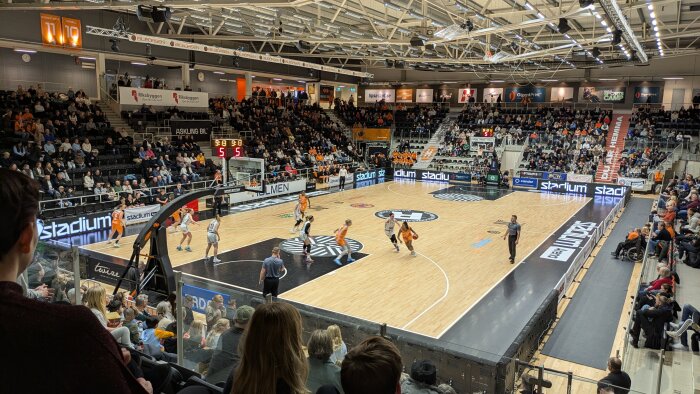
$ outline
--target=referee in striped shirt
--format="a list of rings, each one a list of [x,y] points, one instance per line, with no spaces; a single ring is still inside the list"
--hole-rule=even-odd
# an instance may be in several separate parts
[[[282,260],[280,257],[280,248],[275,246],[272,250],[272,255],[264,260],[261,269],[259,279],[259,285],[263,286],[262,294],[264,298],[267,294],[271,294],[274,298],[278,296],[279,279],[286,269]]]

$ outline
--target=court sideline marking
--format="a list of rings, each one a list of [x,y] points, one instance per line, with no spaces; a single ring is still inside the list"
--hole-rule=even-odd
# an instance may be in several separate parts
[[[527,258],[540,248],[549,238],[549,236],[543,239],[532,251],[510,269],[501,279],[497,281],[457,318],[440,333],[436,338],[442,338],[445,334],[448,331],[472,309],[479,303],[498,285],[509,275],[523,263],[524,263]],[[587,203],[583,205],[565,220],[563,221],[561,225],[549,235],[553,234],[563,226],[584,208],[594,200],[590,199]]]
[[[400,329],[404,329],[412,324],[433,308],[444,300],[447,296],[449,292],[450,286],[450,282],[448,276],[442,267],[429,257],[421,253],[416,253],[428,260],[439,269],[442,273],[445,279],[446,284],[445,285],[445,290],[443,295],[431,305],[403,326]]]

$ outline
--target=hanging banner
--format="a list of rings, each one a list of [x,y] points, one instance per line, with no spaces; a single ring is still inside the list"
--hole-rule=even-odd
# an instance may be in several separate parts
[[[656,104],[661,103],[661,87],[635,87],[633,103],[645,103]]]
[[[467,103],[472,97],[476,100],[477,89],[464,88],[460,88],[459,90],[458,101],[460,103]]]
[[[574,91],[573,87],[551,87],[551,93],[550,102],[574,102]]]
[[[618,177],[617,182],[620,185],[628,186],[635,191],[645,191],[651,189],[647,187],[647,180],[642,178],[638,178]]]
[[[486,88],[484,92],[484,102],[493,104],[497,103],[499,96],[503,102],[503,88]]]
[[[409,88],[405,89],[397,89],[396,92],[396,101],[397,103],[404,102],[412,102],[413,100],[413,90]]]
[[[210,137],[212,130],[212,122],[208,120],[170,120],[170,126],[172,135],[177,136],[191,136],[196,141],[210,141]]]
[[[546,89],[542,87],[534,87],[529,86],[525,87],[515,87],[505,88],[505,102],[522,102],[524,98],[529,98],[531,102],[535,103],[538,102],[545,102]]]
[[[601,102],[608,103],[625,103],[625,87],[581,87],[579,90],[579,102],[586,102],[597,103]]]
[[[433,89],[416,89],[416,103],[432,103],[433,101]]]
[[[129,225],[137,223],[145,222],[149,220],[158,213],[160,209],[160,205],[157,204],[153,205],[144,206],[136,207],[131,207],[124,210],[124,217],[126,225]]]
[[[593,175],[579,174],[574,173],[570,171],[567,175],[566,179],[575,182],[593,183]]]
[[[208,93],[202,92],[167,90],[126,87],[119,87],[119,95],[120,105],[125,105],[142,106],[140,105],[163,107],[208,108]]]
[[[395,103],[395,89],[365,89],[365,103],[374,103],[382,101],[389,103]]]
[[[319,100],[322,102],[329,102],[333,99],[334,91],[333,86],[325,85],[321,85],[320,88],[320,93]]]

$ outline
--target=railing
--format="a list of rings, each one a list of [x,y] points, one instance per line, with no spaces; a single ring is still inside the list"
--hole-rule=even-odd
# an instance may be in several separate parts
[[[527,104],[528,105],[518,102],[500,102],[500,108],[530,109],[535,109],[539,107],[543,107],[562,108],[566,107],[574,109],[593,109],[608,110],[612,111],[614,108],[614,104],[604,103],[560,102],[534,102]],[[496,103],[487,103],[484,102],[475,104],[489,105],[493,108],[499,105]]]
[[[108,194],[99,194],[58,199],[44,200],[40,201],[40,210],[43,212],[54,210],[61,210],[67,207],[113,202],[116,204],[120,201],[120,192],[116,192],[113,197]],[[161,187],[149,187],[137,189],[133,189],[133,192],[140,192],[149,197],[154,190],[165,189],[169,192],[176,188],[176,184],[171,184]],[[190,188],[187,192],[204,189],[211,186],[212,181],[198,181],[190,183]]]
[[[134,132],[133,135],[133,139],[135,143],[138,143],[144,141],[144,140],[153,143],[155,142],[155,139],[153,133],[141,132]]]
[[[67,92],[70,85],[65,83],[44,81],[31,80],[13,79],[0,79],[0,87],[7,90],[16,90],[19,85],[21,85],[25,91],[32,85],[35,89],[40,83],[45,92]]]

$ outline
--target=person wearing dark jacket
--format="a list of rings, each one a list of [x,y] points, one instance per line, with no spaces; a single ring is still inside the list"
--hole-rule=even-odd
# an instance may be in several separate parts
[[[236,309],[236,317],[233,322],[233,327],[222,334],[218,342],[217,347],[210,361],[206,381],[213,384],[225,382],[231,374],[239,359],[238,348],[240,340],[244,334],[249,321],[254,312],[253,308],[247,305],[243,305]]]
[[[646,338],[645,347],[652,349],[660,349],[662,346],[664,327],[665,323],[672,321],[673,315],[672,304],[667,297],[661,295],[657,295],[656,301],[654,306],[647,309],[642,309],[636,312],[633,325],[630,331],[631,338],[630,339],[632,346],[637,347],[641,331],[644,330]]]
[[[25,297],[21,286],[16,282],[32,261],[39,239],[37,219],[39,208],[39,192],[37,182],[22,173],[0,168],[0,205],[9,213],[0,229],[0,317],[0,330],[8,340],[3,345],[2,353],[5,359],[0,374],[3,383],[2,391],[9,393],[69,392],[112,393],[152,393],[151,384],[141,377],[137,379],[130,370],[131,358],[127,351],[122,351],[113,337],[102,325],[90,310],[81,306],[53,304]],[[42,370],[40,378],[28,373],[27,366],[36,364],[43,355],[56,355],[61,360]]]
[[[611,357],[608,362],[608,369],[610,373],[598,382],[598,389],[609,387],[613,388],[615,394],[627,394],[631,386],[631,380],[628,374],[622,370],[622,363],[620,359],[616,357]]]

